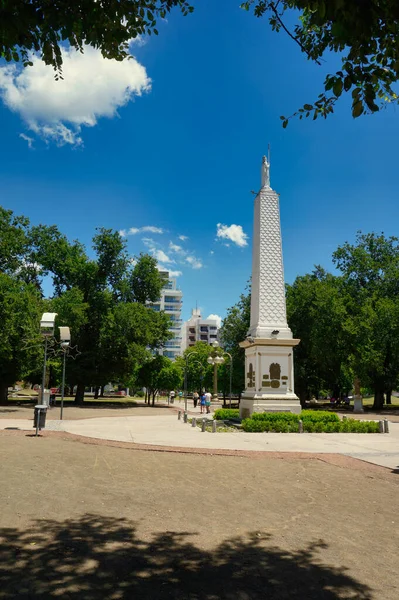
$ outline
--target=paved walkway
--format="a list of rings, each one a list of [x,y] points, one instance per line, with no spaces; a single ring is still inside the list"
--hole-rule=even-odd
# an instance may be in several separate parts
[[[399,423],[390,423],[390,434],[384,434],[291,434],[230,432],[208,433],[178,420],[176,414],[158,416],[134,416],[104,417],[78,420],[48,421],[46,429],[51,430],[62,431],[87,437],[149,445],[214,449],[323,453],[336,453],[357,458],[379,465],[395,469],[399,468]],[[18,419],[0,419],[0,429],[34,430],[32,420]]]

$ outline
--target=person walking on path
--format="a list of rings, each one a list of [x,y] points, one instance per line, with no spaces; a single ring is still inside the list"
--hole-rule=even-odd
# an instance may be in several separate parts
[[[200,403],[200,412],[203,413],[205,412],[206,404],[206,400],[205,393],[201,396]]]
[[[198,401],[199,397],[199,394],[195,391],[193,394],[193,400],[194,408],[198,407],[197,406]]]
[[[206,392],[205,395],[206,413],[209,414],[211,413],[211,401],[212,397],[210,392]]]

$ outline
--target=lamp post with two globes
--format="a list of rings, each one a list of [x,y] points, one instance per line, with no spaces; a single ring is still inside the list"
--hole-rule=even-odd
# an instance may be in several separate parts
[[[216,401],[218,398],[218,394],[217,371],[217,367],[224,362],[224,358],[222,354],[223,351],[221,350],[217,341],[214,341],[212,344],[213,349],[210,355],[207,359],[207,363],[214,366],[213,381],[213,401]]]

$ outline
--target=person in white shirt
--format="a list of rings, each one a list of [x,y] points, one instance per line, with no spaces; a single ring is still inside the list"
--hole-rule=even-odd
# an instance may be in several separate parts
[[[205,396],[206,411],[209,415],[211,411],[211,408],[210,410],[211,404],[212,396],[210,392],[206,392],[205,395]]]

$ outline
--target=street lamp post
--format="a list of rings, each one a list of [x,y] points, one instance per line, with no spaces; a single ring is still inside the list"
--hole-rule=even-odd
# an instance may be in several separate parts
[[[213,349],[210,355],[207,360],[208,364],[212,365],[214,366],[213,383],[213,399],[214,401],[218,399],[218,394],[217,371],[217,367],[225,361],[221,353],[222,352],[217,341],[214,341],[212,344]]]
[[[61,347],[63,351],[63,367],[62,382],[61,397],[60,420],[64,419],[63,418],[63,406],[64,400],[65,380],[66,358],[67,351],[69,347],[70,343],[70,331],[69,327],[60,327],[60,337]]]
[[[194,355],[198,355],[198,352],[194,351],[193,351],[189,353],[184,357],[185,359],[184,380],[184,389],[185,409],[185,413],[187,413],[187,400],[188,402],[187,393],[187,380],[188,368],[189,358],[193,356]],[[198,360],[194,362],[198,362],[198,364],[200,364]]]
[[[231,410],[232,396],[232,383],[233,363],[233,359],[231,354],[225,351],[224,354],[228,356],[230,360],[230,365],[229,384],[229,402],[230,408]]]
[[[40,323],[40,329],[45,341],[44,352],[44,358],[42,378],[41,403],[45,405],[45,388],[46,372],[47,354],[47,350],[48,338],[54,336],[55,319],[58,313],[43,313]]]

